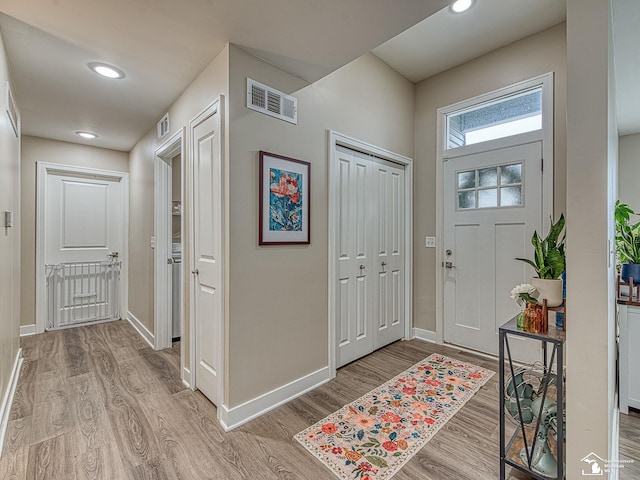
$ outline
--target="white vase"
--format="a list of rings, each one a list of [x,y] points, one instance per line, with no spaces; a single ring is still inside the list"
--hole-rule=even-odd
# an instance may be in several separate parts
[[[547,307],[553,307],[560,306],[563,301],[563,279],[549,279],[531,278],[531,285],[535,287],[539,292],[538,303],[542,304],[542,299],[547,299]]]

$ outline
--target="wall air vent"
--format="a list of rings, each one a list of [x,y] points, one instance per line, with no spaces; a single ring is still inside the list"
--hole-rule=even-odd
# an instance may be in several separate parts
[[[247,108],[275,117],[293,124],[297,124],[297,99],[249,78],[247,78]]]
[[[169,116],[168,111],[157,124],[157,138],[159,139],[165,136],[169,131]]]

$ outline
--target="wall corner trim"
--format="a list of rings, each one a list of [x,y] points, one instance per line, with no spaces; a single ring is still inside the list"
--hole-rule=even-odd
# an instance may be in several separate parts
[[[436,332],[423,329],[414,327],[413,330],[413,338],[431,343],[437,343],[437,337]]]
[[[127,313],[127,320],[138,333],[149,345],[154,350],[154,335],[148,330],[146,326],[129,311]]]
[[[17,352],[9,382],[0,407],[0,455],[2,454],[6,432],[8,426],[11,408],[13,401],[16,389],[20,371],[23,361],[21,348],[19,348]]]
[[[219,420],[225,431],[229,431],[242,425],[322,385],[326,383],[330,380],[330,374],[329,367],[327,366],[318,370],[246,402],[230,409],[226,405],[222,405],[219,409]]]
[[[21,325],[20,328],[20,337],[30,336],[36,334],[36,324],[34,323],[35,324],[25,325]]]
[[[182,376],[181,380],[184,386],[188,388],[191,388],[191,380],[192,378],[190,369],[183,367],[182,370]]]

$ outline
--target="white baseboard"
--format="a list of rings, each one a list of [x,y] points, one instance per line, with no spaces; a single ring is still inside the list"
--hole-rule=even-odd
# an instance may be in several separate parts
[[[20,328],[20,337],[29,336],[36,334],[36,324],[31,324],[29,325],[21,325]]]
[[[233,408],[229,409],[224,405],[219,410],[219,420],[225,431],[231,430],[274,409],[328,382],[330,378],[329,366],[323,368],[257,397]]]
[[[16,355],[8,385],[0,409],[0,456],[2,453],[6,433],[9,421],[11,408],[19,376],[19,374],[23,361],[21,348],[19,348]]]
[[[436,332],[418,328],[414,327],[413,330],[413,338],[421,340],[432,343],[437,343],[436,336]]]
[[[127,319],[132,326],[149,345],[152,348],[154,348],[154,335],[146,328],[142,322],[138,319],[129,311],[127,313]]]

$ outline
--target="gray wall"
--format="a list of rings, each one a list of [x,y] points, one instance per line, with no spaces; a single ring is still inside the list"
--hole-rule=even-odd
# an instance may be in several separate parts
[[[6,113],[7,99],[5,92],[6,84],[10,79],[7,60],[3,41],[0,35],[0,86],[2,93],[0,97],[0,399],[4,399],[19,347],[20,303],[20,192],[20,141],[16,136]],[[4,211],[12,211],[14,216],[14,228],[4,228]]]
[[[638,186],[640,179],[640,133],[619,137],[619,154],[618,197],[621,202],[629,204],[636,212],[640,212],[640,190]]]
[[[228,374],[227,405],[233,407],[326,366],[328,358],[327,320],[328,314],[327,207],[328,203],[327,128],[410,157],[413,157],[413,123],[414,85],[371,54],[367,54],[308,87],[302,81],[283,72],[232,45],[230,59],[230,135],[229,216],[232,220],[229,226]],[[311,162],[312,198],[311,246],[258,246],[258,150],[263,150]],[[245,92],[246,76],[298,97],[298,125],[294,125],[245,109]]]
[[[150,245],[150,240],[154,233],[154,171],[155,151],[161,144],[182,128],[188,126],[189,121],[221,95],[228,95],[228,46],[226,46],[211,63],[180,96],[169,109],[170,123],[170,133],[160,141],[157,140],[155,126],[135,145],[129,155],[130,171],[130,213],[129,252],[130,256],[129,273],[129,311],[153,333],[154,329],[154,277],[153,250]],[[185,352],[186,368],[189,368],[189,313],[188,309],[189,298],[187,294],[183,299],[183,329],[185,333],[181,344]],[[183,266],[184,280],[188,286],[190,275],[188,265],[190,265],[190,240],[187,236],[183,241]],[[189,231],[188,216],[189,203],[187,198],[183,210],[186,222],[185,230]],[[188,152],[188,131],[185,143]]]
[[[567,114],[567,328],[566,337],[568,364],[566,371],[567,445],[567,478],[580,478],[585,464],[580,460],[591,451],[611,461],[618,439],[612,435],[617,413],[615,398],[616,384],[615,265],[610,250],[613,240],[613,205],[615,201],[617,180],[617,127],[615,121],[615,107],[610,3],[599,0],[567,0],[567,59],[568,81]]]
[[[566,156],[566,53],[565,24],[560,24],[547,30],[507,46],[423,81],[416,85],[415,137],[414,204],[414,327],[432,331],[436,330],[436,305],[435,290],[436,278],[442,271],[435,263],[435,248],[424,248],[424,237],[436,235],[436,193],[437,109],[461,101],[549,72],[555,72],[554,137],[554,191],[556,215],[565,210]]]
[[[21,140],[22,146],[21,173],[21,266],[22,270],[20,296],[21,306],[21,325],[28,325],[35,324],[35,294],[36,216],[36,183],[37,173],[36,162],[43,162],[125,172],[129,171],[128,164],[128,153],[84,145],[52,140],[29,136],[23,136]]]

